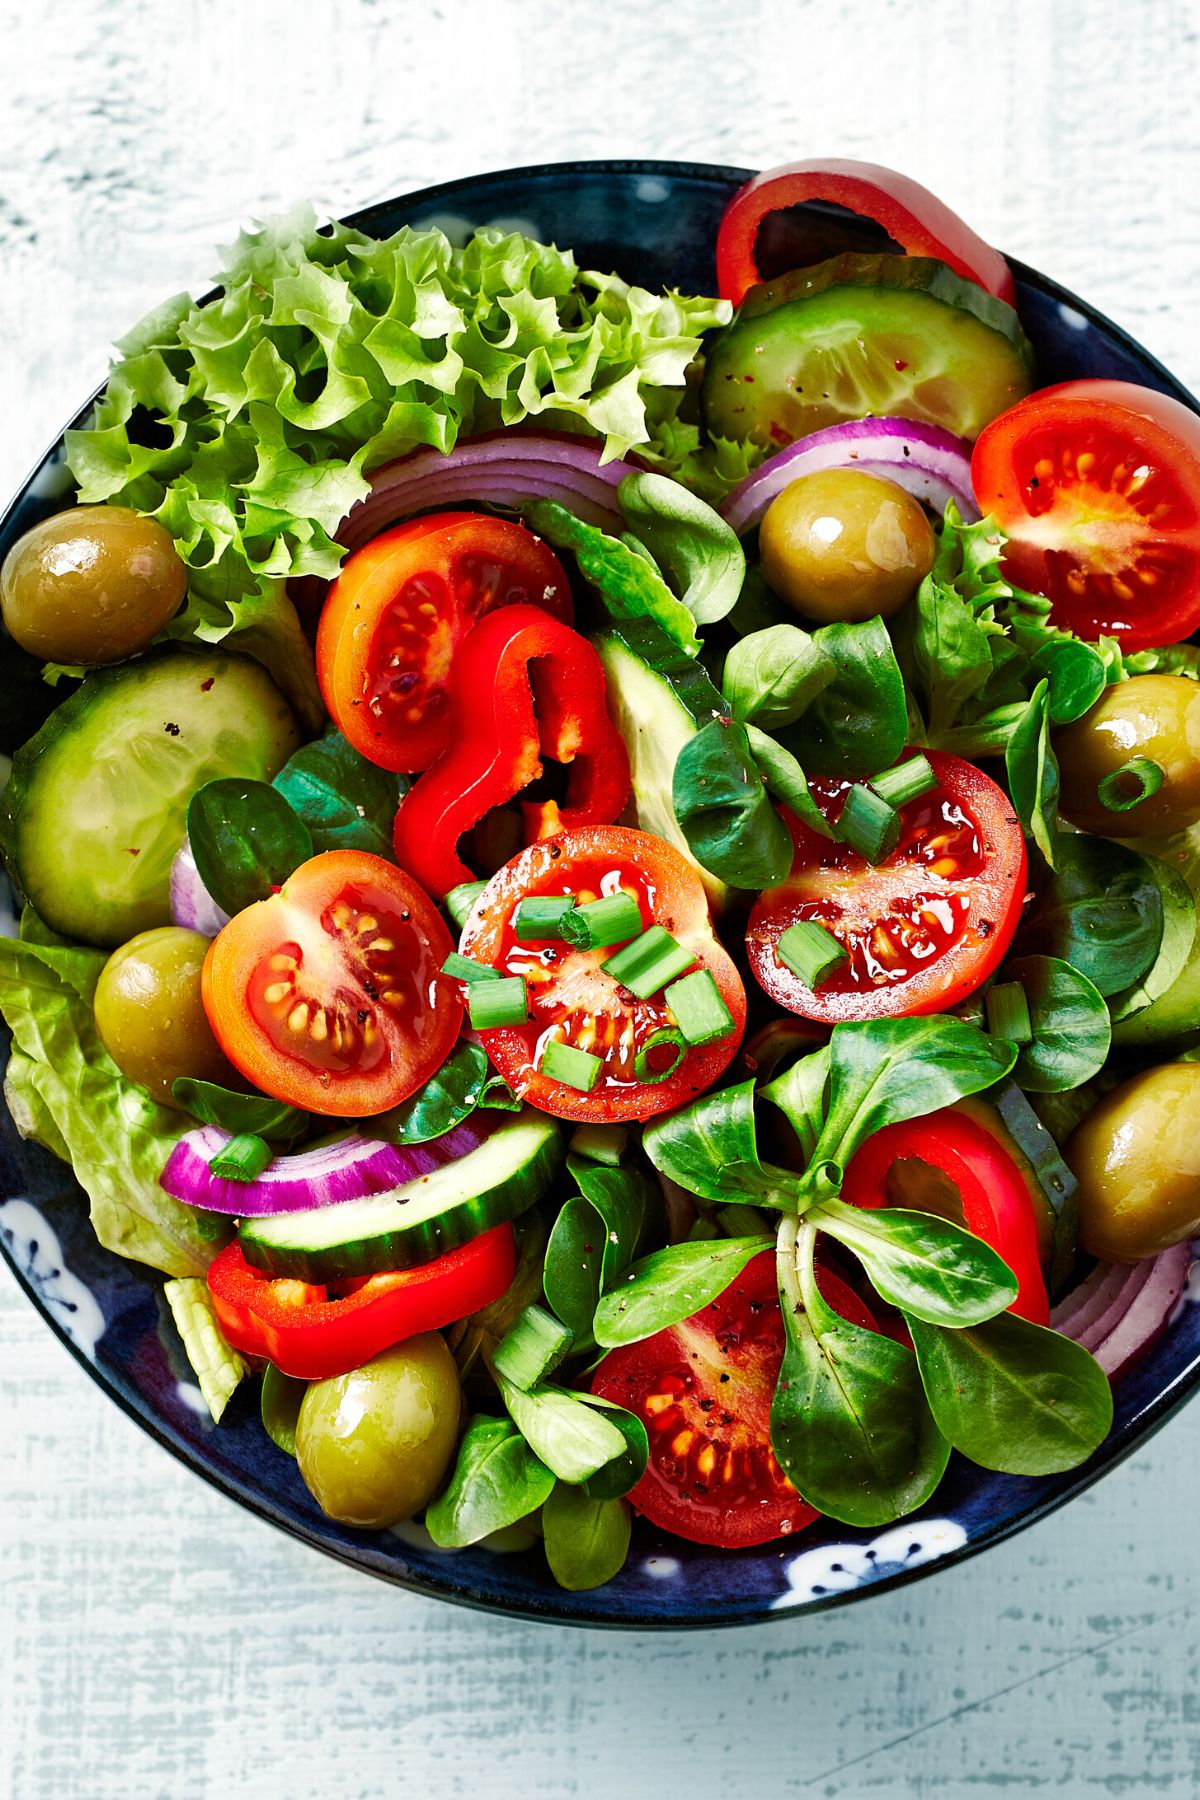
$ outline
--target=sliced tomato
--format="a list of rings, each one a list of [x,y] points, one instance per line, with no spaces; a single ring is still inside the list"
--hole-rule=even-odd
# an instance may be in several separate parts
[[[457,646],[476,621],[498,607],[514,603],[533,604],[569,624],[573,614],[569,582],[555,554],[520,523],[480,514],[451,512],[429,515],[390,529],[350,557],[330,589],[321,615],[316,645],[319,682],[325,702],[342,735],[373,763],[390,770],[411,772],[427,768],[450,744],[449,681]]]
[[[1001,254],[979,238],[961,218],[921,184],[893,170],[872,163],[845,160],[788,163],[756,175],[735,194],[721,220],[716,249],[719,292],[738,305],[749,288],[763,280],[757,263],[758,232],[770,215],[808,201],[832,203],[881,227],[901,249],[912,255],[935,258],[1010,304],[1016,303],[1012,273]]]
[[[1014,936],[1026,890],[1027,858],[1020,825],[1007,796],[988,776],[960,758],[932,751],[927,753],[939,786],[902,808],[902,836],[894,853],[875,866],[850,847],[825,838],[785,811],[796,853],[786,882],[762,892],[750,915],[746,941],[752,970],[769,997],[790,1011],[827,1024],[885,1016],[921,1014],[949,1008],[975,990],[997,967]],[[815,992],[782,962],[777,951],[782,932],[799,920],[817,920],[839,940],[849,956]],[[836,824],[850,783],[814,777],[810,786],[824,817]]]
[[[770,1441],[770,1408],[784,1352],[784,1329],[776,1288],[775,1251],[766,1249],[718,1299],[698,1314],[639,1343],[609,1351],[594,1373],[592,1391],[627,1408],[647,1425],[651,1452],[646,1472],[629,1496],[634,1507],[654,1524],[691,1541],[726,1548],[748,1547],[796,1533],[819,1516],[801,1497],[778,1465]],[[817,1278],[822,1295],[844,1319],[868,1329],[879,1329],[873,1316],[843,1280],[818,1263]]]
[[[981,1123],[952,1107],[876,1131],[857,1151],[845,1173],[842,1197],[848,1204],[869,1208],[896,1206],[937,1214],[965,1227],[995,1250],[1018,1278],[1019,1291],[1010,1311],[1042,1326],[1049,1322],[1048,1296],[1040,1264],[1038,1221],[1026,1182],[1016,1162]]]
[[[1038,391],[990,423],[978,439],[972,459],[972,480],[982,512],[993,515],[1008,539],[1003,566],[1011,581],[1052,600],[1054,622],[1089,640],[1106,633],[1131,650],[1182,641],[1200,626],[1200,417],[1177,400],[1133,383],[1082,379]]]
[[[517,1267],[512,1225],[502,1223],[466,1244],[416,1268],[327,1287],[269,1275],[247,1263],[237,1241],[218,1254],[208,1270],[208,1285],[219,1324],[233,1348],[267,1359],[288,1376],[314,1381],[356,1369],[385,1349],[419,1333],[442,1328],[499,1299],[511,1283]]]
[[[440,915],[417,883],[385,860],[361,850],[338,850],[316,856],[297,869],[274,896],[237,914],[213,941],[204,962],[202,988],[205,1009],[219,1044],[235,1067],[265,1093],[302,1109],[333,1116],[360,1117],[384,1111],[407,1097],[441,1066],[458,1036],[462,1015],[459,985],[439,972],[454,944]]]
[[[745,1024],[745,992],[733,963],[712,932],[704,890],[693,868],[673,847],[643,832],[613,826],[578,828],[530,846],[496,873],[476,902],[460,944],[464,955],[526,980],[530,1015],[528,1024],[486,1030],[479,1034],[490,1059],[516,1093],[537,1107],[558,1117],[598,1122],[643,1119],[679,1106],[709,1087],[735,1056]],[[689,1050],[666,1079],[639,1080],[634,1067],[637,1054],[653,1034],[675,1024],[661,991],[648,1000],[637,998],[601,967],[618,946],[584,951],[558,940],[523,942],[515,934],[514,918],[523,897],[573,895],[580,904],[624,889],[638,901],[643,928],[658,923],[693,955],[692,967],[710,971],[734,1022],[727,1038]],[[541,1074],[539,1062],[551,1039],[600,1056],[603,1065],[595,1087],[588,1094]]]

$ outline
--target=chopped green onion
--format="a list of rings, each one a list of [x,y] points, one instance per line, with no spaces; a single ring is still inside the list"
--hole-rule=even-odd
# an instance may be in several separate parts
[[[502,979],[499,971],[491,967],[463,956],[457,952],[452,952],[446,959],[442,966],[441,972],[451,978],[471,984],[495,981]]]
[[[927,758],[920,752],[869,780],[869,786],[883,800],[894,808],[900,808],[938,785],[938,780]]]
[[[591,1092],[599,1077],[603,1064],[599,1057],[556,1039],[549,1039],[543,1051],[538,1070],[547,1078],[586,1093]]]
[[[528,1006],[526,984],[522,977],[507,977],[470,986],[468,993],[468,1005],[471,1025],[478,1030],[485,1030],[520,1025],[528,1021]]]
[[[814,992],[839,966],[848,960],[848,953],[836,937],[817,920],[801,920],[788,927],[780,937],[776,952],[779,959],[804,985]]]
[[[638,936],[642,930],[642,919],[640,907],[632,895],[623,891],[577,907],[569,919],[564,921],[563,936],[578,948],[593,949],[624,942]]]
[[[727,1037],[734,1029],[734,1021],[711,972],[702,968],[671,984],[663,996],[686,1042],[692,1046],[702,1046]]]
[[[654,1085],[670,1078],[675,1073],[686,1056],[688,1047],[682,1032],[675,1028],[665,1027],[652,1033],[637,1051],[634,1064],[634,1075],[643,1084]],[[652,1053],[673,1046],[678,1053],[661,1065],[652,1059]]]
[[[573,1333],[541,1306],[531,1303],[525,1307],[495,1350],[492,1360],[495,1371],[517,1389],[527,1390],[552,1373],[571,1348]]]
[[[621,1126],[585,1123],[575,1129],[569,1141],[569,1153],[610,1166],[618,1166],[627,1146],[628,1134],[626,1127]]]
[[[248,1183],[256,1180],[273,1160],[274,1152],[262,1138],[249,1134],[239,1134],[232,1137],[210,1160],[208,1166],[214,1175],[237,1182]]]
[[[513,920],[513,927],[517,938],[523,942],[551,939],[563,939],[567,934],[563,928],[565,916],[571,913],[575,908],[574,896],[525,897],[521,900]]]
[[[474,881],[460,884],[449,891],[445,899],[444,905],[451,919],[461,932],[464,927],[476,900],[488,883],[482,881]]]
[[[1019,1045],[1032,1042],[1033,1034],[1029,1008],[1024,988],[1020,982],[1009,982],[995,985],[987,991],[985,997],[985,1012],[988,1031],[995,1036]]]
[[[860,782],[852,786],[847,794],[835,832],[837,839],[848,844],[871,863],[881,863],[896,848],[901,832],[901,817],[888,802],[882,799],[865,784]]]
[[[1102,777],[1097,785],[1097,797],[1106,809],[1116,812],[1129,811],[1158,792],[1164,782],[1165,772],[1160,764],[1150,758],[1139,756],[1128,760],[1119,768]]]
[[[759,1209],[745,1203],[735,1203],[718,1207],[716,1218],[729,1237],[757,1236],[769,1233],[770,1229],[765,1216]]]
[[[605,961],[602,966],[615,980],[639,998],[650,999],[668,983],[689,969],[696,960],[695,953],[679,944],[675,938],[658,924],[651,926],[638,937]]]

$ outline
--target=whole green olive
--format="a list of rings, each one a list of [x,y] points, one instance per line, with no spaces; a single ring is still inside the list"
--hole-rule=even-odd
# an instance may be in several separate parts
[[[384,1529],[414,1515],[436,1495],[452,1462],[457,1439],[461,1398],[457,1365],[441,1334],[432,1332],[409,1338],[347,1374],[311,1383],[301,1404],[296,1429],[296,1453],[302,1477],[325,1513],[343,1523],[367,1529]]]
[[[893,614],[911,598],[933,564],[935,541],[929,521],[917,500],[896,484],[856,469],[838,468],[800,476],[777,495],[761,520],[759,554],[766,581],[787,605],[806,618],[823,622],[856,621]]]
[[[1200,819],[1200,683],[1175,674],[1146,674],[1109,686],[1085,716],[1054,734],[1054,746],[1061,774],[1060,810],[1070,822],[1090,832],[1123,837],[1137,837],[1181,831]],[[1098,797],[1098,785],[1105,776],[1118,775],[1126,763],[1137,757],[1146,757],[1161,767],[1164,776],[1160,788],[1127,809],[1108,809]]]
[[[210,940],[197,933],[173,925],[141,932],[111,954],[101,973],[94,996],[96,1029],[106,1049],[124,1075],[145,1087],[155,1098],[170,1103],[172,1081],[184,1075],[224,1083],[234,1076],[214,1037],[201,999],[201,971]]]
[[[187,588],[187,571],[168,532],[158,522],[123,506],[78,506],[39,522],[13,545],[0,568],[0,607],[7,630],[18,644],[33,655],[53,661],[97,665],[119,661],[145,648],[176,612]]]
[[[1195,1128],[1200,1112],[1200,1063],[1165,1063],[1130,1078],[1102,1099],[1075,1130],[1066,1148],[1066,1159],[1079,1184],[1079,1230],[1082,1246],[1091,1254],[1106,1261],[1133,1262],[1149,1257],[1200,1232],[1200,1137]]]

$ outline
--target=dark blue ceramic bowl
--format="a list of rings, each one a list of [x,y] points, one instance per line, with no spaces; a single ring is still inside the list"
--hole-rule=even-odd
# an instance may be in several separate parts
[[[159,1276],[99,1249],[90,1231],[84,1197],[64,1164],[20,1140],[5,1112],[0,1130],[0,1246],[28,1297],[102,1388],[155,1439],[222,1492],[316,1548],[414,1591],[512,1615],[631,1628],[724,1625],[774,1618],[838,1603],[912,1579],[996,1543],[1074,1496],[1141,1444],[1192,1391],[1200,1374],[1200,1306],[1184,1304],[1167,1335],[1119,1386],[1113,1434],[1084,1468],[1035,1481],[991,1475],[955,1459],[930,1509],[876,1536],[821,1522],[793,1541],[726,1555],[667,1538],[639,1521],[626,1567],[617,1579],[594,1593],[563,1593],[550,1580],[540,1553],[438,1552],[418,1529],[369,1536],[326,1520],[304,1488],[293,1462],[268,1441],[259,1424],[256,1383],[239,1392],[219,1428],[211,1426],[160,1292]],[[452,233],[488,223],[516,225],[531,235],[572,247],[584,267],[610,268],[646,285],[714,292],[714,241],[722,210],[744,171],[673,163],[605,162],[517,170],[451,183],[374,206],[352,221],[376,233],[435,222]],[[1116,326],[1058,285],[1015,262],[1021,316],[1035,347],[1042,383],[1090,374],[1141,382],[1195,405],[1171,375]],[[59,508],[69,487],[58,444],[44,458],[0,524],[0,554],[38,518]],[[4,671],[5,719],[19,742],[26,706],[46,708],[12,658]]]

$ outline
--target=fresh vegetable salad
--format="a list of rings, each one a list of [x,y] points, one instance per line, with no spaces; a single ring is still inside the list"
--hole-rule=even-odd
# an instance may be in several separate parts
[[[18,1129],[73,1165],[102,1244],[162,1271],[175,1321],[215,1421],[243,1384],[324,1512],[368,1532],[418,1520],[437,1546],[543,1547],[563,1587],[593,1588],[621,1570],[634,1513],[688,1540],[735,1549],[802,1533],[818,1515],[875,1528],[925,1504],[955,1451],[985,1468],[1038,1477],[1085,1462],[1111,1428],[1112,1383],[1169,1322],[1199,1226],[1200,651],[1200,419],[1159,392],[1099,379],[1042,388],[1006,262],[917,184],[867,164],[807,163],[756,177],[733,198],[715,246],[722,298],[648,292],[515,234],[403,230],[385,242],[296,213],[238,239],[214,299],[169,301],[127,337],[91,423],[67,436],[78,498],[11,548],[0,581],[11,668],[36,658],[50,684],[0,800],[3,857],[23,905],[19,937],[0,941],[0,1006],[13,1036],[5,1094]]]

